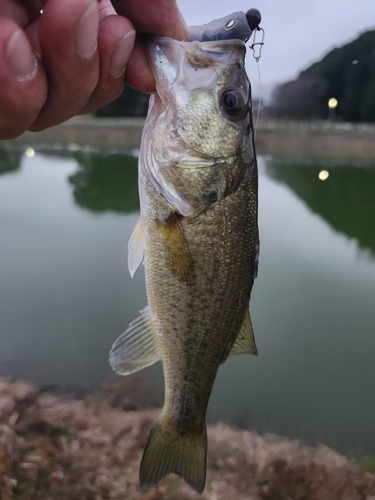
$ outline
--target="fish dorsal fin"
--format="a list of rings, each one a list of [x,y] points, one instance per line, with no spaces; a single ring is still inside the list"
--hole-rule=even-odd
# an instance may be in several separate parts
[[[109,360],[113,370],[122,375],[127,375],[142,369],[153,364],[160,359],[155,346],[149,314],[149,308],[147,307],[141,311],[141,315],[133,321],[132,321],[127,329],[114,343],[111,350]]]
[[[143,226],[141,218],[140,217],[130,237],[128,245],[128,266],[131,277],[133,278],[135,272],[141,263],[143,259],[145,247],[145,238]]]
[[[241,354],[251,354],[256,355],[258,354],[256,346],[250,317],[249,310],[247,310],[245,314],[243,322],[240,331],[238,335],[229,354],[231,356]]]

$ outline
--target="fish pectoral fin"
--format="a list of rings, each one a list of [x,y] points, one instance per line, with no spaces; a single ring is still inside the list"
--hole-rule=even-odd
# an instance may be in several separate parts
[[[141,218],[140,217],[130,237],[128,245],[128,266],[131,277],[133,278],[135,272],[141,263],[143,259],[145,248],[145,238],[144,231]]]
[[[177,216],[173,215],[163,224],[159,224],[159,230],[162,236],[165,249],[166,261],[167,266],[180,282],[187,284],[192,284],[195,276],[194,265],[186,238]]]
[[[243,322],[239,333],[233,345],[228,357],[231,356],[241,354],[251,354],[256,355],[258,354],[251,322],[249,310],[247,310],[245,314]]]
[[[149,314],[149,308],[147,307],[141,311],[141,315],[132,322],[127,329],[114,343],[111,350],[109,359],[111,367],[119,374],[123,375],[127,375],[135,372],[155,363],[160,359],[155,346]]]

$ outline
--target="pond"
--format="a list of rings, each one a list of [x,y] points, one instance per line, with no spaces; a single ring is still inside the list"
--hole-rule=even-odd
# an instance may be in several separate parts
[[[309,444],[324,443],[348,455],[374,454],[375,443],[375,166],[309,164],[280,159],[276,156],[259,156],[260,185],[259,194],[261,249],[259,274],[253,290],[251,312],[259,353],[259,357],[239,356],[230,359],[220,368],[208,411],[208,423],[220,420],[263,433],[268,432],[299,438]],[[40,147],[4,142],[0,150],[0,373],[45,385],[90,392],[111,374],[107,355],[113,342],[146,304],[143,266],[131,280],[127,268],[127,242],[139,215],[137,188],[137,151],[128,152],[101,150],[73,145],[66,147]],[[161,363],[141,373],[163,386]],[[318,177],[322,169],[330,174],[324,181]]]

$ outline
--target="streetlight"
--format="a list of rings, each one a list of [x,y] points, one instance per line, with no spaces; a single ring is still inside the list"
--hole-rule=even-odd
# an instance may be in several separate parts
[[[335,98],[333,97],[328,100],[329,115],[328,113],[328,121],[335,121],[335,111],[338,104],[338,100]]]

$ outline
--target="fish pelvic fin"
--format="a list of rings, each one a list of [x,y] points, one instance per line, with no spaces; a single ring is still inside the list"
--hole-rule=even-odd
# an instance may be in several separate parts
[[[149,438],[144,451],[140,467],[140,483],[142,488],[148,489],[153,487],[167,475],[173,472],[186,481],[194,490],[201,494],[204,489],[206,477],[207,434],[205,424],[200,434],[191,433],[181,434],[172,429],[159,417],[152,427]]]
[[[133,373],[153,364],[160,359],[155,346],[149,312],[149,308],[147,307],[141,311],[141,315],[132,322],[127,329],[114,343],[110,352],[109,362],[115,372],[122,375],[127,375]]]
[[[135,272],[139,266],[142,262],[144,256],[145,246],[145,238],[144,231],[141,218],[140,217],[130,237],[128,245],[128,266],[131,277],[133,278]]]
[[[245,313],[244,319],[239,333],[228,356],[231,356],[241,354],[250,354],[257,355],[258,353],[256,345],[252,326],[250,316],[248,308]]]

